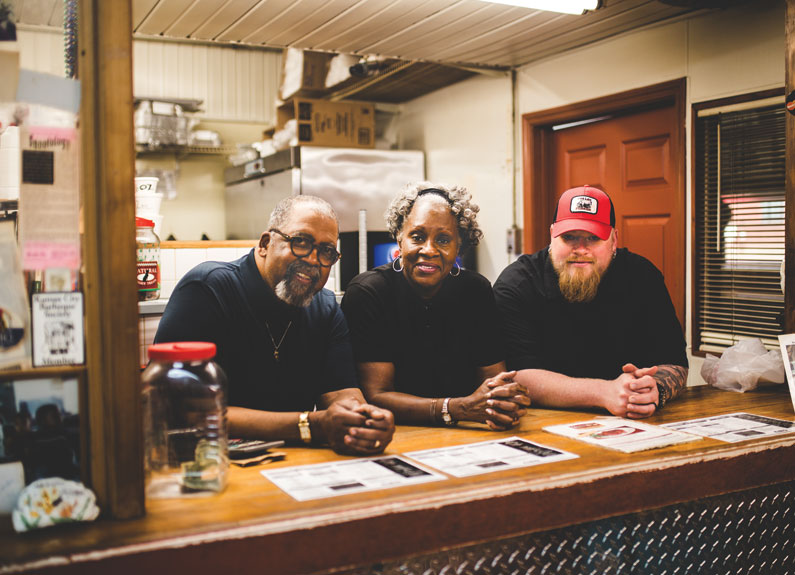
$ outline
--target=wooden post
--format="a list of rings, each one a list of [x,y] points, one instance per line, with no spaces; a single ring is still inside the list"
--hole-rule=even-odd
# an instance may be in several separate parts
[[[787,280],[785,287],[784,303],[785,315],[784,327],[785,333],[795,333],[795,279],[795,245],[795,116],[787,113],[786,128],[786,190],[785,213],[785,264]],[[785,53],[785,94],[795,91],[795,77],[792,70],[795,65],[795,0],[787,0],[785,20],[786,24],[785,33],[786,42]]]
[[[86,302],[86,323],[91,484],[105,513],[117,518],[137,517],[144,513],[144,488],[138,333],[137,290],[135,280],[134,163],[132,67],[132,19],[131,0],[81,0],[79,18],[79,77],[82,87],[80,119],[82,160],[84,287]]]

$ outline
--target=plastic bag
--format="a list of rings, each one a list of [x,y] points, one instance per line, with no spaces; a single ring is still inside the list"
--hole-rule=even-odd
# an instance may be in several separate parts
[[[743,392],[755,389],[761,383],[785,383],[785,370],[780,350],[767,351],[760,339],[745,339],[725,350],[720,358],[708,354],[701,369],[701,374],[707,383],[721,389]]]

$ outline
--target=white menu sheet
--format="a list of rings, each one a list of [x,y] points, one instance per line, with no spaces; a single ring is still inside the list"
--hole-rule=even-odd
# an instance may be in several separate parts
[[[383,456],[378,457],[290,467],[261,471],[262,475],[296,500],[304,501],[375,490],[416,484],[447,479],[446,477],[429,469],[425,469],[398,456]]]
[[[544,427],[544,431],[568,437],[615,450],[630,453],[698,440],[700,437],[674,430],[617,417],[606,417],[569,424],[556,425]]]
[[[783,420],[741,412],[666,424],[663,427],[711,438],[726,442],[733,443],[761,437],[795,432],[795,422]]]
[[[456,477],[464,477],[508,469],[531,466],[576,458],[578,455],[534,443],[514,435],[513,437],[456,446],[452,446],[405,453],[407,457]]]

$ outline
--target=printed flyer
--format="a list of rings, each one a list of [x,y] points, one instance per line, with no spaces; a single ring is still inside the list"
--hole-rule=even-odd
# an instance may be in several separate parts
[[[632,420],[615,417],[605,417],[582,422],[544,427],[544,431],[568,437],[592,444],[628,453],[663,447],[697,440],[701,437]]]

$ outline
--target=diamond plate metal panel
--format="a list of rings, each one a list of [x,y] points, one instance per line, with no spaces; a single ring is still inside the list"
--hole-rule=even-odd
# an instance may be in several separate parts
[[[347,575],[634,575],[653,573],[659,575],[707,574],[712,575],[774,575],[795,573],[795,513],[793,509],[795,482],[781,484],[543,532],[350,570]]]

